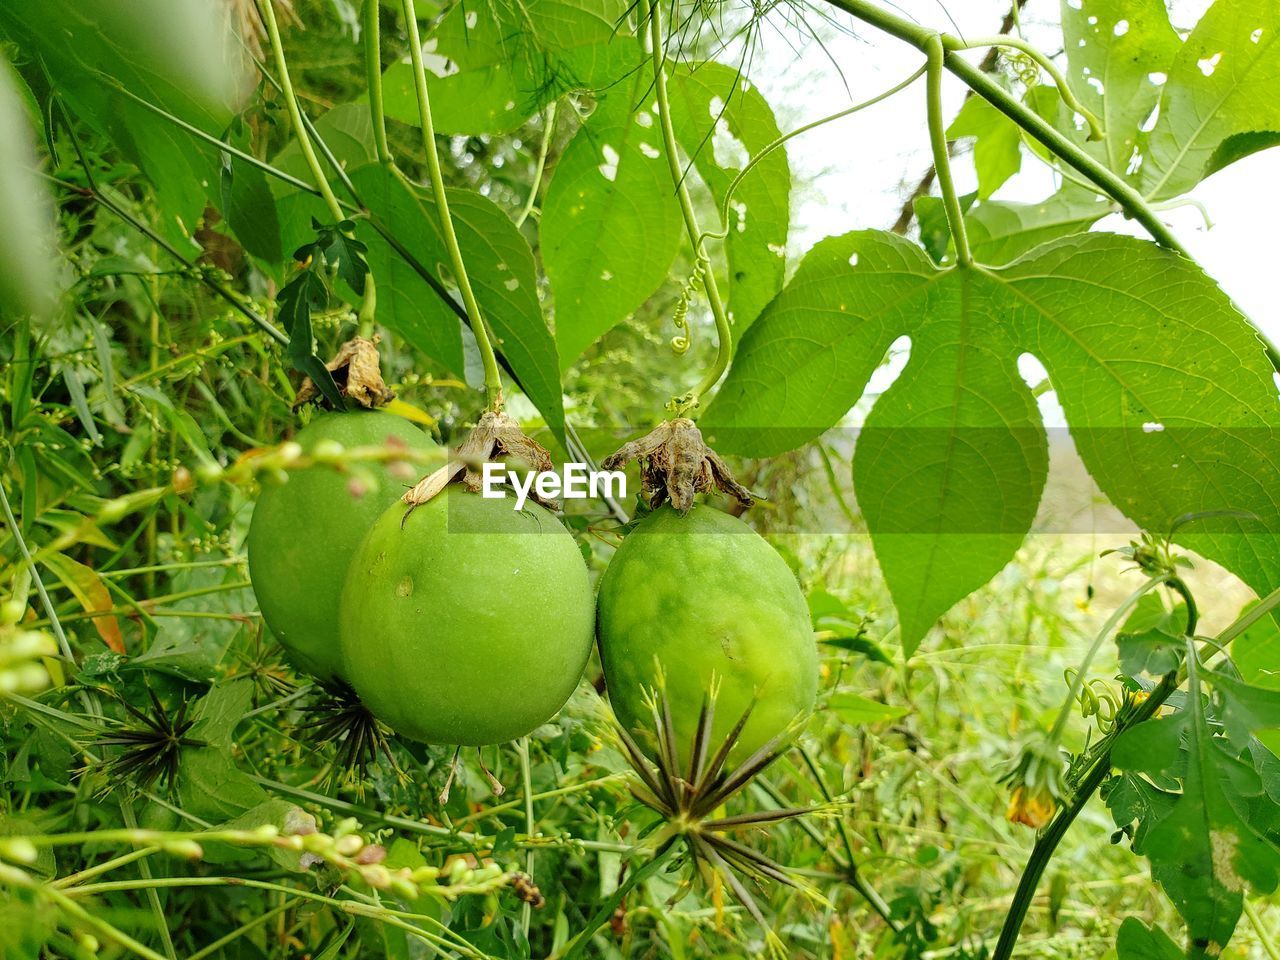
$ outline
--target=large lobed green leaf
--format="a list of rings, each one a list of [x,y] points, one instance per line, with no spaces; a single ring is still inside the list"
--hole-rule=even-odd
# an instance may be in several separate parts
[[[937,268],[917,245],[888,233],[862,232],[823,241],[805,259],[794,278],[743,338],[732,371],[700,422],[711,441],[726,451],[761,457],[796,448],[839,422],[862,392],[892,341],[906,334],[912,341],[911,359],[902,375],[873,409],[854,457],[855,487],[902,621],[904,647],[910,652],[936,616],[997,572],[1010,558],[1033,519],[1044,478],[1044,443],[1034,405],[1015,367],[1020,354],[1031,353],[1047,368],[1085,464],[1111,502],[1144,527],[1166,531],[1182,514],[1207,510],[1246,510],[1257,518],[1191,525],[1183,540],[1263,592],[1280,583],[1280,508],[1277,386],[1256,333],[1215,285],[1193,263],[1144,241],[1099,233],[1052,241],[1002,269]]]
[[[1110,783],[1106,799],[1121,828],[1134,831],[1134,850],[1149,858],[1152,872],[1187,924],[1189,958],[1219,957],[1236,927],[1246,889],[1263,895],[1274,891],[1280,878],[1280,848],[1265,834],[1267,818],[1257,808],[1266,788],[1261,773],[1270,754],[1243,749],[1251,733],[1280,724],[1280,693],[1251,686],[1220,671],[1209,671],[1189,660],[1190,687],[1182,709],[1171,715],[1144,722],[1123,732],[1113,747],[1112,759],[1125,773]],[[1203,680],[1214,686],[1214,720],[1226,720],[1223,737],[1207,715]],[[1158,789],[1153,784],[1175,787],[1181,780],[1181,794]],[[1142,794],[1155,798],[1154,803],[1136,800]]]

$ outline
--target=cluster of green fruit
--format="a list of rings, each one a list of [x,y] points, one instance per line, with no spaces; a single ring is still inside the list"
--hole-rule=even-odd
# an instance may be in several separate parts
[[[623,540],[593,594],[586,563],[571,534],[552,513],[530,502],[517,512],[509,499],[484,498],[456,484],[411,512],[399,499],[403,486],[387,463],[372,465],[379,484],[370,490],[332,467],[316,466],[294,472],[287,483],[263,489],[248,537],[250,575],[265,621],[297,666],[324,682],[346,682],[374,715],[401,736],[432,744],[477,746],[517,740],[554,716],[578,685],[597,637],[611,704],[624,726],[643,735],[653,725],[645,692],[664,682],[679,742],[690,742],[706,691],[713,682],[720,686],[714,736],[723,737],[748,707],[755,704],[734,752],[748,756],[812,707],[816,688],[816,652],[805,602],[794,576],[777,552],[738,518],[700,504],[684,515],[666,506],[643,519]],[[406,420],[380,411],[322,414],[295,438],[305,453],[324,443],[349,447],[402,444],[417,451],[433,448],[433,441]]]

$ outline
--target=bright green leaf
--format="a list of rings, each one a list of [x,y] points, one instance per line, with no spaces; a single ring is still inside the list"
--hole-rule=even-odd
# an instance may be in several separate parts
[[[1065,0],[1060,4],[1068,79],[1074,93],[1101,121],[1105,134],[1102,144],[1089,144],[1092,153],[1114,172],[1125,174],[1140,136],[1139,129],[1160,100],[1161,87],[1152,76],[1169,71],[1182,43],[1171,25],[1164,0]]]
[[[1217,150],[1229,138],[1260,131],[1280,132],[1280,101],[1275,92],[1280,86],[1280,8],[1275,0],[1217,0],[1191,32],[1168,71],[1158,122],[1144,145],[1145,156],[1140,175],[1144,194],[1155,200],[1185,193],[1225,159]],[[1255,147],[1269,145],[1270,139],[1254,142]],[[1233,159],[1241,156],[1237,144]]]
[[[1146,927],[1140,919],[1129,917],[1123,921],[1118,934],[1116,944],[1118,960],[1181,960],[1186,955],[1159,926]]]
[[[651,107],[651,80],[640,72],[611,91],[574,137],[557,164],[545,200],[541,222],[541,253],[555,299],[556,338],[562,369],[567,367],[595,340],[639,307],[666,280],[681,237],[681,217],[667,163],[657,118]]]
[[[1176,518],[1193,511],[1228,509],[1250,512],[1257,520],[1215,518],[1190,525],[1180,539],[1265,593],[1280,582],[1280,491],[1262,479],[1280,472],[1280,455],[1268,440],[1280,425],[1273,373],[1254,330],[1194,264],[1144,241],[1099,234],[1078,235],[1047,244],[1000,270],[938,269],[914,243],[871,231],[824,241],[812,250],[791,282],[745,335],[732,371],[700,422],[710,441],[730,452],[762,457],[798,447],[839,422],[859,396],[890,344],[901,334],[912,337],[912,358],[900,381],[872,412],[868,428],[884,425],[888,455],[858,454],[856,486],[874,535],[907,532],[901,522],[932,517],[936,534],[995,535],[999,542],[975,556],[991,575],[997,556],[1027,529],[1039,491],[1034,411],[1019,385],[1015,361],[1030,352],[1046,366],[1085,464],[1111,502],[1142,526],[1167,531]],[[885,571],[896,597],[909,604],[902,621],[918,631],[921,618],[977,574],[948,572],[951,564],[973,566],[957,552],[941,565],[945,579],[922,587],[919,574],[937,568],[927,552],[938,544],[928,539],[890,555]],[[951,409],[962,438],[968,430],[972,452],[940,442]],[[988,441],[976,439],[985,431],[991,439],[991,463],[978,465]],[[967,454],[972,464],[953,475],[945,471]],[[977,500],[980,483],[987,483],[988,502]],[[956,503],[973,503],[982,512],[966,513]]]
[[[499,206],[471,191],[452,189],[447,192],[455,229],[476,297],[496,339],[496,347],[504,356],[523,390],[556,436],[563,441],[564,419],[559,367],[555,344],[542,313],[532,252],[523,236]],[[458,373],[463,367],[459,318],[381,234],[365,228],[363,235],[369,246],[368,259],[378,284],[378,319],[422,351]],[[379,165],[368,165],[352,173],[352,181],[380,224],[423,267],[439,278],[450,260],[439,229],[438,211],[428,191],[410,184]]]
[[[1097,196],[1069,183],[1056,193],[1039,202],[988,201],[977,204],[967,213],[966,220],[971,251],[979,262],[990,265],[1006,264],[1041,244],[1068,235],[1087,231],[1091,225],[1114,210],[1114,205]]]
[[[1021,129],[982,97],[969,96],[946,131],[948,139],[975,138],[973,156],[977,174],[979,199],[986,199],[1021,168]]]
[[[1199,685],[1193,665],[1188,700],[1191,715],[1187,725],[1188,761],[1182,795],[1171,811],[1149,834],[1145,850],[1152,864],[1152,871],[1186,922],[1190,945],[1187,957],[1218,957],[1232,935],[1241,911],[1242,898],[1247,888],[1266,895],[1275,889],[1280,868],[1280,850],[1241,819],[1227,791],[1232,790],[1230,766],[1241,764],[1215,747],[1203,709]]]
[[[899,718],[908,712],[905,707],[890,705],[849,692],[836,692],[827,699],[827,708],[837,714],[845,723],[856,726],[871,724]]]

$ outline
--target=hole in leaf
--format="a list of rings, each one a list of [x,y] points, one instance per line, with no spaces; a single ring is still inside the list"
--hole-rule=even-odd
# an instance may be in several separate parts
[[[727,123],[722,120],[716,124],[712,139],[712,146],[713,156],[717,164],[723,169],[743,169],[749,160],[749,153],[742,141],[733,134]]]
[[[618,171],[619,157],[618,151],[610,145],[606,144],[602,146],[602,155],[605,162],[599,165],[598,170],[605,179],[611,182],[616,181]]]

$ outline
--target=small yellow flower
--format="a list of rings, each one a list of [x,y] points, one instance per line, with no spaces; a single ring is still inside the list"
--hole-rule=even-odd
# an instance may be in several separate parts
[[[1052,819],[1058,804],[1048,791],[1032,793],[1024,786],[1018,786],[1013,791],[1006,815],[1007,820],[1012,823],[1019,823],[1037,830],[1046,825]]]

